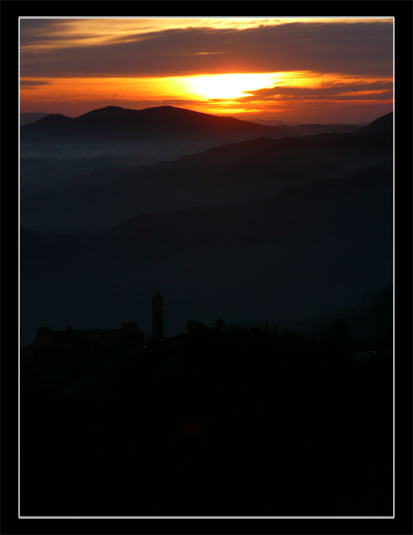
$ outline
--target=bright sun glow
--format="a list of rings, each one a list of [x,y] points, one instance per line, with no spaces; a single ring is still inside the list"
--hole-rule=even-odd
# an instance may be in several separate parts
[[[347,98],[363,96],[363,91],[345,91],[346,84],[365,82],[391,82],[391,78],[383,77],[379,80],[332,73],[327,74],[308,71],[288,71],[290,72],[217,74],[182,76],[152,77],[117,77],[21,78],[21,97],[29,109],[42,111],[54,101],[58,102],[57,111],[62,111],[62,104],[74,107],[81,103],[78,114],[110,104],[133,108],[142,108],[165,104],[188,108],[197,111],[216,114],[236,114],[250,112],[272,111],[282,103],[282,97],[273,92],[270,99],[245,102],[242,97],[250,96],[252,92],[272,87],[321,88],[332,86],[337,83],[344,84],[341,93],[346,93]],[[372,104],[375,100],[371,99],[363,102]],[[291,99],[287,104],[291,111],[292,105]],[[332,95],[328,98],[332,103]],[[391,96],[387,103],[391,103]],[[381,92],[376,90],[375,95]],[[321,102],[320,97],[316,99]]]
[[[307,72],[298,72],[256,73],[243,73],[165,77],[153,77],[135,78],[131,77],[67,78],[56,78],[42,79],[22,78],[22,94],[27,98],[32,99],[36,97],[46,100],[59,95],[59,99],[72,100],[79,98],[88,100],[89,96],[94,99],[101,98],[119,97],[123,99],[132,100],[139,94],[139,99],[152,99],[155,95],[161,99],[191,99],[201,102],[212,100],[234,100],[247,95],[249,92],[278,85],[292,85],[296,86],[305,85],[313,85],[319,81],[321,77],[316,77]],[[30,83],[39,84],[31,87]]]
[[[188,77],[187,83],[188,87],[192,94],[204,99],[230,99],[239,98],[246,95],[250,91],[273,86],[279,77],[276,73],[243,73],[239,74],[204,75]]]

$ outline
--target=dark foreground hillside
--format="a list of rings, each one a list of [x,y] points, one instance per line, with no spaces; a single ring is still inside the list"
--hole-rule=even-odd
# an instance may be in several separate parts
[[[375,344],[375,355],[356,359],[356,346],[347,336],[345,324],[337,320],[319,342],[284,332],[257,329],[239,330],[219,322],[211,328],[189,321],[186,333],[156,345],[137,343],[127,355],[120,347],[108,361],[104,344],[83,351],[76,331],[68,331],[66,349],[39,347],[22,352],[21,514],[28,515],[107,515],[144,516],[149,515],[290,516],[317,515],[383,516],[392,515],[392,333]],[[37,491],[42,480],[42,492]]]

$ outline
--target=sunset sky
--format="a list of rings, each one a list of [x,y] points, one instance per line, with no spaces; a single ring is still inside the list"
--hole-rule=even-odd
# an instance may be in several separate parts
[[[20,98],[21,112],[46,112],[77,116],[90,110],[110,105],[138,109],[163,105],[170,105],[218,115],[233,116],[249,120],[279,120],[287,122],[367,122],[393,110],[393,19],[265,18],[221,18],[34,19],[20,18]]]

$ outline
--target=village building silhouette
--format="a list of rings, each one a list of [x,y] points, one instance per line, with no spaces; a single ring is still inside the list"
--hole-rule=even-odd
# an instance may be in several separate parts
[[[122,323],[119,329],[88,329],[76,330],[69,326],[62,330],[54,330],[47,326],[38,327],[32,348],[33,356],[39,364],[48,365],[57,365],[74,359],[83,360],[95,368],[110,367],[113,363],[113,359],[116,359],[118,365],[125,363],[136,357],[149,347],[173,341],[174,337],[163,338],[163,297],[158,293],[152,297],[152,336],[147,336],[140,330],[137,322],[129,321]]]

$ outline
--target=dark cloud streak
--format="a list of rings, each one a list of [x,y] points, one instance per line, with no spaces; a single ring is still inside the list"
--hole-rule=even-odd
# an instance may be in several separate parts
[[[291,98],[321,98],[328,97],[346,100],[347,99],[357,98],[369,100],[371,99],[384,100],[392,98],[392,82],[376,81],[377,82],[344,83],[336,83],[315,88],[282,86],[276,86],[269,88],[265,88],[249,92],[245,97],[241,97],[236,101],[245,102],[252,102],[273,99],[280,96],[282,99]],[[356,95],[357,93],[370,91],[370,93]],[[347,93],[355,93],[355,95],[347,95]]]
[[[167,76],[206,73],[249,72],[267,72],[305,70],[379,76],[392,76],[393,69],[392,34],[392,24],[373,22],[369,23],[294,23],[271,27],[263,27],[243,30],[199,28],[161,31],[126,38],[126,42],[116,42],[110,44],[53,49],[41,54],[22,50],[21,67],[22,76]],[[199,54],[200,50],[207,52],[221,50],[222,54]]]
[[[21,80],[20,82],[20,86],[25,89],[33,89],[40,86],[49,85],[50,83],[49,81],[43,80]]]

